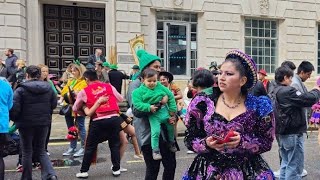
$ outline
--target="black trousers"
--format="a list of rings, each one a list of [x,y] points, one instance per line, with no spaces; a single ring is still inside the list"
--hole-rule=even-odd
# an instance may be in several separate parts
[[[121,120],[120,117],[115,116],[110,118],[93,121],[90,121],[88,134],[87,137],[85,145],[85,151],[82,164],[80,171],[82,172],[86,172],[89,170],[92,160],[97,149],[98,144],[108,140],[110,150],[111,154],[111,159],[113,166],[113,171],[116,171],[120,169],[120,139],[119,135],[120,127]]]
[[[51,131],[51,124],[49,125],[49,129],[46,139],[45,149],[48,153],[48,144],[50,139]]]
[[[164,180],[174,180],[176,165],[176,154],[170,151],[167,145],[167,143],[162,140],[162,137],[160,137],[160,142],[159,144],[160,152],[162,156],[162,160],[154,160],[152,155],[152,151],[151,144],[149,145],[145,145],[141,147],[141,150],[143,154],[145,163],[146,165],[146,171],[145,180],[157,180],[157,177],[159,172],[160,166],[160,162],[162,162],[164,169],[164,170],[162,178]]]
[[[277,134],[275,136],[277,141],[278,147],[278,152],[279,156],[280,164],[281,165],[282,160],[280,152],[280,137],[279,136],[281,135]]]

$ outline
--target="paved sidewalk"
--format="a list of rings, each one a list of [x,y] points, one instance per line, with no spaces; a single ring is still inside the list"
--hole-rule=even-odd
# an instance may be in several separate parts
[[[50,141],[59,141],[66,140],[65,138],[67,134],[67,128],[64,116],[62,116],[58,114],[53,114],[52,119],[52,126],[51,130]],[[177,129],[178,135],[184,134],[185,129],[186,129],[182,121],[179,121],[178,124]],[[89,119],[90,118],[86,118],[85,123],[86,123],[86,127],[88,127]]]

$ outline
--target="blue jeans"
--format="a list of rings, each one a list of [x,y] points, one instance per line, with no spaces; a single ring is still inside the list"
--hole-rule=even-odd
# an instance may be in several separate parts
[[[23,170],[21,178],[21,180],[32,180],[32,155],[36,155],[40,162],[41,166],[41,175],[43,180],[49,179],[51,176],[55,176],[56,175],[45,149],[46,138],[48,133],[49,127],[50,126],[37,126],[33,127],[19,128],[21,146],[22,150],[22,160]]]
[[[282,159],[280,171],[280,180],[301,180],[302,178],[301,174],[302,174],[304,166],[304,138],[302,133],[300,134],[280,135],[280,151]]]
[[[67,122],[67,127],[68,129],[76,124],[74,123],[76,122],[79,131],[79,135],[81,140],[81,147],[84,148],[86,136],[85,121],[85,117],[83,116],[77,116],[76,120],[74,122],[74,117],[70,116],[65,116],[66,124]],[[77,145],[77,140],[72,140],[70,143],[70,147],[74,149],[76,149]]]

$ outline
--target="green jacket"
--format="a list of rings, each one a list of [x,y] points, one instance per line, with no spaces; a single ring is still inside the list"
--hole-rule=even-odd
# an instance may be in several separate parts
[[[134,107],[140,111],[145,112],[150,112],[150,105],[155,104],[161,101],[164,96],[166,95],[168,96],[168,100],[167,105],[170,113],[171,112],[176,112],[177,108],[175,100],[173,93],[159,82],[157,82],[157,84],[154,89],[150,89],[143,84],[138,88],[133,91],[132,98]]]

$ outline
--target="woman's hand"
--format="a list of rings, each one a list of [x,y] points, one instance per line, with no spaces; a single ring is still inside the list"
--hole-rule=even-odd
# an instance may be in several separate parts
[[[216,139],[211,136],[210,136],[206,138],[206,142],[207,146],[211,148],[212,149],[214,149],[220,152],[224,151],[224,144],[219,144]]]
[[[232,149],[236,148],[239,144],[241,139],[240,133],[239,133],[235,131],[234,134],[236,135],[230,138],[230,142],[221,144],[222,143],[218,143],[216,139],[211,136],[210,136],[207,138],[206,139],[207,146],[209,146],[211,148],[221,152],[226,151],[228,149]]]
[[[234,132],[235,136],[231,137],[230,138],[231,141],[227,143],[226,142],[226,147],[230,149],[234,149],[235,148],[239,145],[241,138],[240,133],[235,131]]]

